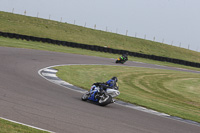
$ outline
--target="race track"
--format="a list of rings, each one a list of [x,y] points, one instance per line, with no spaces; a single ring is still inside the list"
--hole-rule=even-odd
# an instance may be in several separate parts
[[[57,85],[50,82],[41,77],[37,72],[41,69],[49,66],[63,64],[103,64],[116,65],[114,59],[111,59],[70,54],[35,50],[14,48],[0,47],[0,117],[9,119],[37,127],[60,133],[135,133],[199,133],[200,129],[200,126],[158,116],[121,106],[116,104],[112,104],[106,107],[102,107],[91,103],[80,101],[81,93],[76,92]],[[185,70],[141,63],[132,62],[128,62],[124,65],[131,66],[176,70],[187,71]],[[189,71],[193,73],[197,71]]]

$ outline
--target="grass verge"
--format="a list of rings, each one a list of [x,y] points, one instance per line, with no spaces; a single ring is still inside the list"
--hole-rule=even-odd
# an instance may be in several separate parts
[[[191,73],[166,70],[151,69],[145,68],[128,67],[120,66],[91,66],[87,65],[83,66],[77,66],[63,66],[55,67],[58,71],[57,76],[62,79],[70,83],[85,89],[88,91],[92,83],[97,82],[104,82],[114,76],[117,76],[119,80],[119,85],[121,94],[116,98],[124,101],[146,107],[155,110],[169,114],[173,116],[177,116],[182,118],[200,122],[200,75]]]
[[[26,126],[19,124],[15,124],[17,123],[10,122],[6,120],[0,119],[0,132],[3,133],[48,133],[47,131],[43,131],[39,130]]]

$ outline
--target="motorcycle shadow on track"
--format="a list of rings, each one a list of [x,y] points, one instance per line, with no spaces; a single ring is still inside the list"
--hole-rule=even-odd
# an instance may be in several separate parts
[[[127,61],[125,64],[124,64],[113,62],[112,61],[113,64],[121,66],[128,66],[127,62],[128,63]]]
[[[129,62],[127,60],[127,62],[123,64],[114,62],[111,62],[116,66],[129,66]]]
[[[89,104],[97,106],[103,108],[105,108],[105,106],[100,106],[99,103],[93,101],[87,100],[89,101],[84,101],[85,104]],[[106,105],[106,108],[110,108],[111,109],[116,107],[112,105],[116,105],[113,103],[114,104],[109,103],[111,104]]]

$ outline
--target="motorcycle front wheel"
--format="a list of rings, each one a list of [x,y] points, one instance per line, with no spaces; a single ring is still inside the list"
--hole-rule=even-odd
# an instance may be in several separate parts
[[[87,98],[89,97],[88,92],[84,94],[83,94],[81,98],[84,102],[85,101],[89,99]]]

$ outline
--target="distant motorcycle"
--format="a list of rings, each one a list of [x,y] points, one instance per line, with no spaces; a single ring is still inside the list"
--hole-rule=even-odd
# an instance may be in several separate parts
[[[120,93],[119,91],[114,89],[108,88],[105,90],[102,91],[104,92],[100,92],[100,86],[97,86],[93,84],[90,90],[90,91],[87,92],[82,95],[81,99],[84,101],[85,101],[89,100],[97,103],[102,106],[105,106],[111,103],[113,103],[113,97],[115,97],[119,95]]]
[[[120,56],[122,57],[117,58],[116,63],[119,63],[123,64],[129,59],[126,57]]]

